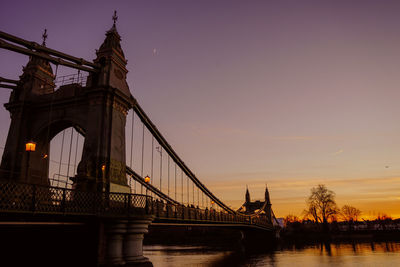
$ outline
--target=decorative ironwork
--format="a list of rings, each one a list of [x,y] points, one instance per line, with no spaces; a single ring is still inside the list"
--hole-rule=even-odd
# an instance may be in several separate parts
[[[42,36],[43,41],[42,42],[42,46],[46,46],[46,40],[48,36],[47,33],[47,29],[44,29],[44,32]]]
[[[115,193],[95,192],[83,192],[71,189],[37,185],[6,182],[0,182],[0,213],[41,213],[79,215],[114,216],[119,217],[127,217],[137,214],[150,214],[151,209],[146,209],[146,204],[152,202],[151,197],[138,194]]]
[[[160,199],[154,200],[152,197],[140,194],[118,193],[92,192],[84,192],[66,188],[7,182],[0,182],[0,213],[24,213],[47,214],[80,215],[90,215],[106,217],[126,217],[144,214],[155,215],[157,219],[171,219],[183,222],[200,222],[230,224],[237,224],[257,226],[267,229],[273,229],[272,225],[265,216],[252,216],[240,214],[233,214],[222,211],[218,212],[213,209],[201,209],[197,207],[190,207],[178,204],[166,203]]]
[[[114,12],[112,19],[113,21],[113,27],[117,26],[116,25],[116,21],[118,20],[117,12],[115,9]]]

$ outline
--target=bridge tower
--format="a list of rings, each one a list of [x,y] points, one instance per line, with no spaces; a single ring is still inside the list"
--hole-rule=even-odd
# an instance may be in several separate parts
[[[257,200],[253,202],[251,202],[250,194],[248,189],[246,186],[245,201],[243,205],[245,209],[245,213],[250,214],[254,213],[257,209],[258,210],[262,209],[269,222],[273,223],[272,222],[272,205],[270,200],[269,191],[267,186],[266,184],[265,193],[265,197],[264,201]]]
[[[75,177],[71,177],[75,191],[87,191],[129,193],[131,188],[127,185],[126,172],[125,128],[127,112],[136,105],[136,101],[131,94],[126,80],[127,70],[127,62],[120,44],[121,38],[116,29],[116,13],[114,13],[114,23],[96,53],[96,57],[92,63],[45,47],[45,39],[41,46],[13,36],[2,33],[5,39],[10,40],[28,48],[29,52],[22,48],[11,45],[0,39],[0,47],[31,55],[28,63],[23,69],[23,73],[12,92],[9,101],[5,106],[11,115],[11,122],[0,167],[0,180],[7,180],[29,184],[48,185],[50,142],[57,134],[67,128],[72,127],[85,137],[82,154]],[[154,216],[140,212],[107,218],[98,217],[95,223],[85,218],[84,222],[98,229],[98,263],[102,266],[130,266],[136,264],[151,266],[148,259],[144,257],[142,247],[143,237]],[[55,74],[48,60],[55,64],[57,69],[59,64],[73,67],[91,72],[84,87],[79,84],[71,84],[62,86],[56,90],[55,81]],[[36,144],[36,152],[25,152],[25,144],[32,139]],[[68,201],[80,201],[71,197]],[[111,196],[108,194],[95,194],[101,196]],[[114,203],[122,200],[110,200]],[[67,198],[64,192],[63,199]]]
[[[127,111],[134,105],[135,101],[130,92],[126,79],[127,71],[126,67],[127,61],[124,56],[120,43],[121,39],[117,31],[115,23],[107,33],[104,41],[96,52],[95,64],[99,66],[97,71],[90,73],[85,88],[78,84],[65,85],[56,90],[54,82],[55,75],[49,62],[42,58],[31,56],[21,75],[16,88],[12,91],[9,101],[5,106],[11,115],[11,123],[0,167],[0,177],[16,181],[48,185],[50,141],[56,134],[69,127],[73,127],[85,137],[81,161],[79,162],[77,175],[72,178],[76,189],[93,191],[130,192],[126,180],[125,141],[125,127]],[[25,152],[25,143],[31,140],[36,143],[36,151],[31,153]]]

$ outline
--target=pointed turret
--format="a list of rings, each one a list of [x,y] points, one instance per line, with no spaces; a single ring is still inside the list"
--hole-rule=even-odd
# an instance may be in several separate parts
[[[113,18],[114,22],[111,28],[106,33],[106,37],[100,47],[96,52],[96,58],[93,62],[100,64],[101,68],[100,72],[96,78],[92,75],[88,78],[88,85],[91,86],[97,85],[102,86],[110,86],[117,89],[122,92],[127,96],[130,96],[130,93],[128,85],[126,81],[126,74],[129,72],[126,68],[127,62],[120,44],[121,38],[117,30],[116,25],[117,18],[115,10]]]
[[[54,92],[55,85],[54,82],[55,75],[54,75],[50,64],[47,60],[37,57],[31,56],[27,64],[23,69],[23,73],[20,77],[21,82],[23,83],[23,89],[26,93],[30,93],[38,95],[47,94]],[[42,36],[43,40],[42,45],[45,46],[47,37],[47,30],[46,28]]]
[[[96,54],[98,56],[102,54],[107,54],[107,52],[109,52],[114,49],[119,55],[119,59],[123,61],[126,66],[126,60],[120,44],[121,38],[116,28],[116,22],[118,18],[116,15],[116,11],[114,11],[114,15],[113,18],[114,22],[111,28],[106,33],[106,38],[100,47]]]
[[[271,206],[272,206],[270,199],[269,193],[267,185],[266,184],[265,193],[265,204],[266,202],[265,208],[264,210],[269,221],[270,222],[272,223],[272,210]]]
[[[247,186],[246,184],[246,188],[245,201],[246,203],[250,203],[251,199],[250,201],[250,194]]]
[[[271,204],[270,199],[269,193],[267,185],[266,184],[265,193],[265,201],[267,204]]]

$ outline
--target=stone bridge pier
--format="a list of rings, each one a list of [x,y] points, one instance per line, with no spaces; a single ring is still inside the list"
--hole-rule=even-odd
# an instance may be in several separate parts
[[[154,217],[150,215],[127,219],[129,220],[109,220],[104,222],[100,230],[100,235],[102,235],[100,239],[99,258],[99,265],[103,267],[122,266],[153,266],[149,259],[143,256],[143,244],[144,234],[148,232],[148,228]]]

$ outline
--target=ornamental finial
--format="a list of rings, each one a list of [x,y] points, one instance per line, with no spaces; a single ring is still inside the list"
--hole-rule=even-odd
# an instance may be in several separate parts
[[[42,46],[46,46],[46,40],[48,36],[47,33],[47,29],[44,29],[44,32],[42,36],[43,39]]]
[[[116,21],[118,20],[117,12],[115,9],[114,12],[112,19],[113,19],[113,27],[117,26],[116,25]]]

